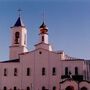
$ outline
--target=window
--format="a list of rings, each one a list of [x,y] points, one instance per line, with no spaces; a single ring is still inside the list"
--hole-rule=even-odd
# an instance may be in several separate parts
[[[42,36],[42,41],[44,41],[44,36]]]
[[[14,68],[14,76],[17,76],[17,68]]]
[[[30,75],[31,71],[30,73],[30,68],[27,68],[27,76],[31,76]]]
[[[26,44],[26,35],[25,33],[24,44]]]
[[[68,75],[68,67],[65,67],[65,75]]]
[[[45,68],[43,66],[42,71],[42,75],[45,75]]]
[[[56,75],[56,68],[54,66],[52,69],[52,75]]]
[[[16,86],[15,85],[14,90],[17,90]]]
[[[4,86],[3,90],[7,90],[7,88],[8,87]]]
[[[43,85],[42,90],[45,90],[45,86],[44,87]]]
[[[57,87],[53,86],[53,90],[56,90],[56,88]]]
[[[27,87],[27,90],[30,90],[30,87]]]
[[[5,67],[4,72],[4,76],[7,76],[7,69]]]
[[[75,75],[78,75],[78,67],[75,67]]]
[[[67,86],[65,90],[74,90],[74,87],[72,86]]]
[[[81,90],[89,90],[85,87],[82,87]]]
[[[19,32],[16,32],[15,35],[15,44],[19,44],[19,36],[20,38]]]
[[[39,50],[39,54],[42,54],[41,50],[40,52]]]

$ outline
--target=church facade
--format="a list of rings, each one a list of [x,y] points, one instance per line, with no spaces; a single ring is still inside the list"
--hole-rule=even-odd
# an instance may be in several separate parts
[[[48,29],[44,22],[42,24],[39,29],[40,30],[39,35],[39,44],[38,42],[35,46],[35,49],[31,51],[28,51],[27,46],[27,30],[21,19],[20,15],[12,28],[11,26],[11,39],[12,37],[11,45],[9,48],[9,60],[0,62],[0,90],[90,90],[90,61],[88,60],[80,59],[71,57],[67,55],[66,55],[64,51],[57,51],[57,52],[53,50],[51,45],[49,44],[48,37]]]

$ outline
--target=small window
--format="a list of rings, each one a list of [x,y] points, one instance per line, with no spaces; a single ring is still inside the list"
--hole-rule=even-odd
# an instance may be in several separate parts
[[[26,44],[26,35],[25,33],[24,44]]]
[[[3,90],[7,90],[7,87],[5,86],[4,85]]]
[[[52,69],[52,75],[56,75],[56,68],[54,66]]]
[[[41,50],[39,53],[40,54],[42,54]]]
[[[75,75],[78,75],[78,67],[75,67]]]
[[[68,75],[68,67],[65,67],[65,75]]]
[[[45,86],[44,87],[43,85],[42,90],[45,90]]]
[[[5,67],[4,72],[4,76],[7,76],[7,69]]]
[[[27,87],[27,90],[30,90],[30,87]]]
[[[15,85],[14,90],[17,90],[16,86]]]
[[[14,68],[14,76],[17,76],[17,68]]]
[[[42,36],[42,41],[44,41],[44,36]]]
[[[46,73],[44,66],[42,69],[42,75],[45,75],[45,71]]]
[[[53,90],[56,90],[56,88],[57,87],[53,86]]]
[[[30,73],[30,68],[27,68],[27,76],[31,76],[30,75],[31,71]]]

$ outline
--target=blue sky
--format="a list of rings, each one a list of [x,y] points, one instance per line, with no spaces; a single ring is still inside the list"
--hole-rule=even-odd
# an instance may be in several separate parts
[[[81,58],[90,59],[90,4],[89,0],[0,0],[0,39],[0,60],[7,60],[8,58],[9,52],[9,48],[11,41],[11,32],[10,27],[13,26],[16,21],[18,17],[18,12],[16,11],[20,8],[23,10],[21,16],[24,23],[27,29],[28,33],[28,46],[29,50],[30,50],[34,49],[34,45],[37,44],[39,38],[38,33],[39,35],[39,27],[41,24],[43,20],[42,15],[43,17],[43,8],[45,12],[45,22],[49,29],[49,41],[53,47],[54,50],[63,50],[68,54],[71,56]]]

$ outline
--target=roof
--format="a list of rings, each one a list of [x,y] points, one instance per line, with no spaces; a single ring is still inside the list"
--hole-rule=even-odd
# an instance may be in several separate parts
[[[20,17],[19,16],[15,24],[14,23],[14,27],[19,27],[20,26],[24,27],[25,26],[22,21]]]
[[[44,22],[44,20],[40,27],[41,28],[47,29],[47,27]]]
[[[10,63],[15,62],[13,63],[20,62],[20,59],[16,59],[12,60],[3,61],[0,63]]]

